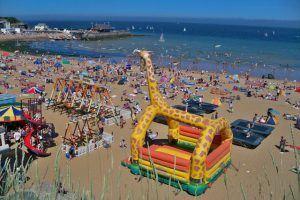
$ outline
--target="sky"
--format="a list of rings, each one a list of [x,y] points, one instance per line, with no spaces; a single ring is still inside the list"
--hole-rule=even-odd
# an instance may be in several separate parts
[[[15,16],[21,19],[28,19],[32,20],[41,19],[57,20],[62,19],[89,19],[105,17],[147,17],[165,17],[188,18],[210,18],[249,19],[254,20],[258,19],[277,20],[300,20],[300,0],[147,0],[149,1],[141,0],[0,0],[0,16]]]

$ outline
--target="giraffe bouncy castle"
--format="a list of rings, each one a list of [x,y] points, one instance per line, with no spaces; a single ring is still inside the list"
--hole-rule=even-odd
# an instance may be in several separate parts
[[[123,161],[122,165],[128,167],[133,174],[145,176],[187,191],[190,195],[200,195],[224,172],[231,162],[232,132],[227,121],[223,118],[213,120],[205,118],[170,107],[163,98],[160,92],[154,76],[154,70],[149,52],[143,50],[138,52],[141,58],[141,71],[147,71],[147,77],[148,87],[150,98],[150,104],[146,108],[131,136],[131,157]],[[145,143],[146,132],[155,116],[157,115],[166,117],[168,125],[168,139],[164,140],[154,140],[151,144]],[[180,124],[186,124],[184,127]]]

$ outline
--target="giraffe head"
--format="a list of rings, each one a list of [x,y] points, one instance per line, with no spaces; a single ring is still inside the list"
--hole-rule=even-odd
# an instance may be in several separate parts
[[[147,62],[150,62],[147,60],[150,60],[150,52],[145,50],[140,50],[136,49],[132,52],[135,53],[139,53],[141,60],[140,71],[142,72],[147,70]]]

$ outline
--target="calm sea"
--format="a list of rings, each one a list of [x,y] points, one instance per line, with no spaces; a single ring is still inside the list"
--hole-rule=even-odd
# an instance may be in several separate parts
[[[153,52],[153,57],[156,64],[161,66],[165,66],[173,62],[180,62],[181,68],[213,70],[227,70],[233,73],[242,73],[247,71],[254,75],[259,75],[270,73],[274,73],[277,78],[295,80],[300,80],[300,29],[290,28],[281,28],[223,25],[188,23],[143,22],[112,22],[109,24],[117,29],[129,30],[133,33],[144,35],[142,36],[112,40],[92,41],[50,41],[32,42],[31,47],[37,50],[47,50],[56,52],[60,54],[69,55],[93,57],[103,57],[118,60],[122,60],[131,55],[134,49],[139,49],[144,48]],[[78,21],[80,22],[71,21],[67,22],[49,21],[46,23],[52,28],[83,29],[91,27],[91,22]],[[29,26],[34,26],[38,22],[28,22]],[[165,42],[159,42],[162,32]]]

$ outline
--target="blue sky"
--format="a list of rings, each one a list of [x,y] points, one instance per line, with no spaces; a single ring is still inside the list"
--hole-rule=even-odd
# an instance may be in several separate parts
[[[0,0],[0,16],[15,16],[28,19],[49,18],[49,20],[54,19],[65,19],[92,18],[107,16],[134,16],[157,17],[208,18],[233,18],[254,19],[289,20],[300,20],[300,0],[147,0],[149,1],[141,0]]]

